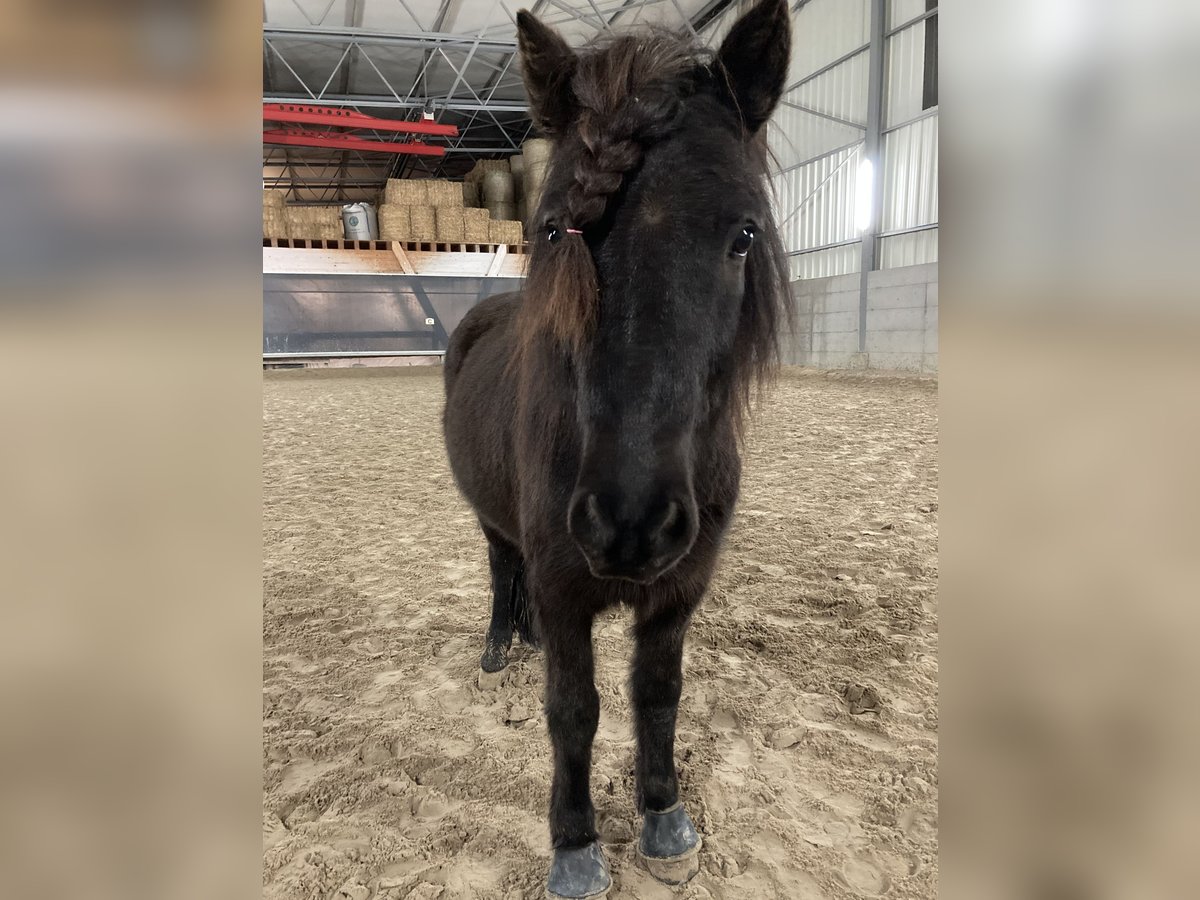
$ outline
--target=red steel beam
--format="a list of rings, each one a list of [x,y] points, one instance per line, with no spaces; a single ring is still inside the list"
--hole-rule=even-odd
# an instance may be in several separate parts
[[[263,120],[310,125],[324,125],[354,129],[369,129],[435,136],[455,137],[459,134],[457,126],[440,124],[428,121],[403,121],[378,118],[347,109],[296,104],[263,103]]]
[[[342,133],[312,132],[295,129],[287,130],[268,130],[263,132],[263,143],[328,148],[374,152],[434,156],[445,156],[445,148],[441,146],[416,143],[394,143],[370,140]]]

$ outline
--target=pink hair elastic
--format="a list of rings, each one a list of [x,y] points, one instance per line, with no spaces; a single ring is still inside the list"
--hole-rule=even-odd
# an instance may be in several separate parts
[[[569,228],[566,228],[565,231],[568,234],[572,234],[581,235],[583,234],[582,230]]]

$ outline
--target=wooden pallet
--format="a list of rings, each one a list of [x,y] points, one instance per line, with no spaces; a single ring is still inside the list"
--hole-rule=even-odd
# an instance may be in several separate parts
[[[265,274],[416,275],[523,278],[529,257],[525,245],[448,243],[432,242],[340,241],[263,239],[263,270]]]
[[[506,245],[489,243],[429,242],[409,241],[399,242],[379,240],[338,240],[271,238],[264,237],[262,247],[267,248],[333,250],[359,250],[388,251],[393,249],[393,245],[397,245],[409,252],[439,252],[496,253],[501,246],[505,246],[509,254],[526,254],[528,245],[524,243]]]

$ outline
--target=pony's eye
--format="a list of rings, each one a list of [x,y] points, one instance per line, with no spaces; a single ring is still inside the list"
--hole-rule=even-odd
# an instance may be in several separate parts
[[[552,243],[557,243],[563,236],[563,232],[553,224],[551,224],[546,227],[547,239]]]
[[[755,228],[751,225],[746,225],[732,243],[731,254],[738,257],[746,257],[753,242],[756,232]]]

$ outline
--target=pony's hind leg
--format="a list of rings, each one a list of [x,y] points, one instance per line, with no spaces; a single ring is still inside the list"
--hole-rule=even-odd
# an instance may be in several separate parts
[[[519,550],[488,526],[482,526],[488,541],[488,551],[493,593],[492,614],[481,659],[481,668],[488,673],[498,672],[507,666],[514,626],[523,591],[523,563]]]

